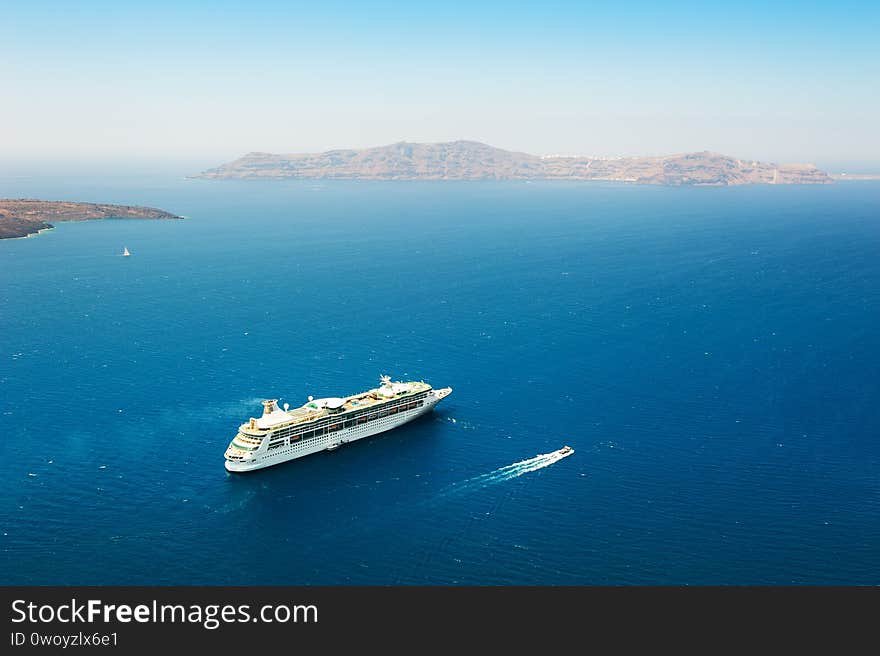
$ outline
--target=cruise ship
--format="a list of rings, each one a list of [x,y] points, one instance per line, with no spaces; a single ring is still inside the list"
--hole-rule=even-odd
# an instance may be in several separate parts
[[[361,439],[402,425],[432,410],[435,405],[452,392],[451,387],[436,389],[424,382],[392,382],[389,376],[381,376],[379,387],[344,398],[336,397],[314,399],[311,395],[303,406],[290,410],[288,404],[279,409],[277,399],[263,400],[263,415],[243,424],[225,452],[225,468],[232,472],[243,472],[264,468],[325,450],[334,450],[343,444]]]

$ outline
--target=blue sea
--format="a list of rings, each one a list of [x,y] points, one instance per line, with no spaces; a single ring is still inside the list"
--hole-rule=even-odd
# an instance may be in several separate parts
[[[0,179],[0,195],[150,205],[187,216],[183,221],[113,220],[66,224],[32,238],[0,242],[0,584],[879,584],[880,567],[880,184],[868,182],[819,187],[663,188],[594,183],[508,182],[202,181],[174,175],[88,177],[6,177]],[[238,476],[225,472],[223,453],[240,423],[261,412],[260,400],[269,396],[296,406],[314,397],[352,394],[377,385],[381,373],[455,390],[431,415],[379,436],[258,472]],[[569,444],[575,454],[544,467],[510,466]]]

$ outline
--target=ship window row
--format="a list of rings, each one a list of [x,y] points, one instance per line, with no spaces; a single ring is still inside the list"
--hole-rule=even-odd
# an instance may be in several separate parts
[[[405,404],[411,401],[416,400],[423,399],[427,396],[427,392],[421,392],[412,396],[401,397],[376,404],[372,404],[371,406],[350,411],[346,413],[346,417],[355,416],[373,411],[374,411],[379,407],[387,407],[395,405]]]
[[[379,412],[381,417],[399,412],[401,407],[408,409],[424,405],[424,399],[427,395],[426,391],[413,396],[397,399],[391,402],[343,414],[347,426],[352,419],[368,416]],[[284,438],[301,429],[303,425],[292,425],[278,430],[273,433],[273,438]],[[310,425],[313,430],[320,430],[343,419],[343,417],[324,418],[318,422]]]
[[[288,441],[292,444],[299,441],[335,432],[343,428],[351,428],[362,426],[367,423],[390,415],[424,406],[424,400],[412,401],[404,405],[390,408],[385,408],[379,412],[375,412],[357,418],[348,419],[343,422],[337,422],[329,426],[317,427],[316,429],[291,435]]]
[[[237,442],[239,441],[234,441],[234,446],[237,448],[244,450],[252,451],[257,449],[259,447],[248,444],[244,444]]]
[[[422,392],[415,395],[396,399],[383,403],[373,405],[369,407],[348,412],[344,415],[347,420],[390,408],[404,406],[408,405],[415,401],[423,400],[427,396],[427,392]]]

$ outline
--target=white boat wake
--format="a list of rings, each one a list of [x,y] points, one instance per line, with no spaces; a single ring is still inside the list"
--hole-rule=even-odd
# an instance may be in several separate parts
[[[539,454],[534,457],[505,466],[484,474],[444,487],[429,497],[419,500],[403,499],[395,506],[390,508],[384,506],[372,518],[373,530],[384,530],[388,526],[399,521],[415,507],[427,509],[458,500],[468,494],[474,493],[493,485],[545,468],[574,453],[574,449],[568,446],[546,454]],[[339,523],[333,534],[337,535],[342,532],[344,525]],[[498,508],[501,502],[497,502],[494,508]]]
[[[574,450],[567,446],[558,450],[544,454],[539,454],[534,457],[499,468],[491,472],[456,483],[444,490],[443,496],[460,493],[504,482],[535,471],[545,468],[574,453]]]

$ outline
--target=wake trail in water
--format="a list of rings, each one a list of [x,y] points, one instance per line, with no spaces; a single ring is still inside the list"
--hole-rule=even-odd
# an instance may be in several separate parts
[[[256,407],[261,412],[263,408],[260,408],[263,398],[259,397],[251,397],[249,398],[244,398],[234,401],[221,402],[214,405],[210,410],[215,413],[226,416],[242,416],[248,412],[252,413]]]
[[[574,453],[572,449],[564,448],[545,454],[539,454],[534,457],[505,466],[488,473],[480,475],[452,485],[441,492],[439,496],[446,496],[464,493],[504,482],[535,471],[545,468]]]
[[[575,452],[569,446],[562,449],[517,462],[460,482],[449,485],[428,497],[420,500],[403,499],[393,507],[382,507],[381,511],[371,515],[369,524],[372,530],[378,531],[392,523],[398,522],[400,518],[417,507],[424,509],[435,507],[457,498],[518,477],[548,467]],[[347,530],[344,524],[339,523],[334,530],[323,534],[325,538],[332,535],[338,535]],[[361,527],[366,525],[362,518],[360,522]]]

